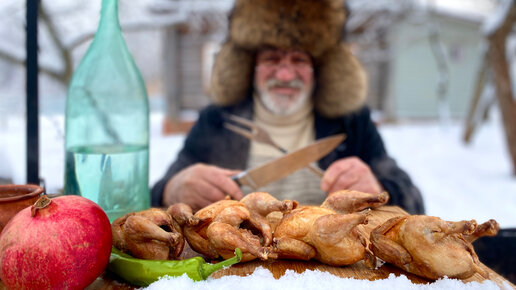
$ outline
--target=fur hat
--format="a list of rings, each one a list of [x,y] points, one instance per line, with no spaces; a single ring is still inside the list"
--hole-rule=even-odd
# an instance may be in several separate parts
[[[236,0],[230,19],[229,36],[216,57],[212,73],[210,95],[215,104],[230,105],[238,103],[249,95],[252,85],[256,51],[266,47],[275,47],[281,49],[297,48],[305,51],[311,55],[314,61],[316,88],[314,92],[315,109],[321,114],[328,117],[334,117],[354,111],[364,104],[366,92],[366,79],[364,71],[357,59],[352,55],[345,44],[340,43],[347,16],[344,0]]]

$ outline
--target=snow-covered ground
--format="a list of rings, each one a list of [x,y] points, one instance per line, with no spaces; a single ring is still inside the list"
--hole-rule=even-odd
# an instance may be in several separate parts
[[[413,180],[423,193],[427,214],[437,216],[449,220],[475,219],[480,223],[492,218],[499,222],[502,228],[516,227],[516,176],[512,175],[512,169],[501,122],[499,116],[493,115],[490,121],[479,128],[471,143],[466,145],[462,141],[463,123],[454,123],[445,129],[437,123],[429,123],[382,126],[380,129],[388,150],[402,168],[409,172]]]
[[[404,122],[394,125],[383,125],[379,127],[389,152],[410,175],[423,194],[428,215],[433,215],[449,220],[474,219],[480,222],[493,218],[499,222],[502,228],[516,227],[516,177],[511,174],[512,170],[499,116],[495,112],[489,121],[480,127],[471,144],[466,145],[461,141],[462,123],[456,122],[444,127],[437,122]],[[63,120],[61,116],[52,115],[40,118],[40,173],[46,183],[48,193],[55,192],[62,188],[64,170]],[[25,141],[22,137],[25,130],[24,123],[21,117],[14,117],[8,117],[0,121],[0,177],[12,177],[15,183],[25,183]],[[174,159],[184,140],[184,135],[176,135],[162,136],[161,131],[162,114],[152,114],[151,121],[150,163],[150,184],[156,182],[164,173],[169,165]]]

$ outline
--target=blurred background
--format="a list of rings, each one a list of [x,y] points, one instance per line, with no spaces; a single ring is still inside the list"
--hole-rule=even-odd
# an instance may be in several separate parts
[[[410,175],[423,193],[428,214],[451,220],[476,219],[481,222],[491,218],[497,219],[503,228],[516,227],[516,102],[513,96],[515,43],[512,23],[515,17],[512,0],[348,0],[351,15],[347,25],[346,37],[356,55],[366,67],[369,78],[368,102],[389,152]],[[151,185],[161,177],[181,147],[185,134],[196,119],[198,111],[209,103],[208,86],[213,57],[227,34],[227,16],[234,0],[119,0],[119,17],[126,42],[143,76],[148,91],[151,111],[150,176]],[[38,14],[39,54],[39,127],[40,177],[50,193],[62,191],[64,166],[64,115],[67,87],[74,70],[86,51],[97,28],[101,1],[42,0]],[[26,131],[25,24],[26,2],[17,0],[1,0],[0,5],[0,183],[26,183]]]

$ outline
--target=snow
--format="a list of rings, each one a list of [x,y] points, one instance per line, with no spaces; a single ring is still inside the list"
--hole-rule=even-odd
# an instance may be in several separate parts
[[[488,17],[484,23],[482,29],[483,35],[489,36],[492,34],[502,26],[505,19],[510,12],[514,0],[501,0],[497,10]]]
[[[453,221],[465,219],[475,219],[480,222],[493,218],[499,222],[502,228],[516,227],[516,179],[512,174],[508,152],[505,147],[505,139],[499,113],[493,110],[490,120],[480,127],[471,144],[467,146],[462,143],[461,136],[463,127],[461,122],[451,122],[448,127],[443,127],[437,122],[402,122],[398,124],[380,125],[379,129],[388,150],[402,168],[406,170],[423,193],[427,214]],[[245,284],[248,289],[436,289],[498,289],[496,285],[489,281],[481,283],[465,283],[452,279],[442,279],[430,284],[422,285],[412,284],[405,276],[393,277],[375,282],[340,278],[327,273],[315,271],[306,271],[302,274],[287,272],[280,280],[274,280],[271,273],[264,269],[257,269],[252,275],[245,277],[231,276],[199,282],[194,282],[186,277],[163,279],[151,285],[148,289],[227,289],[232,286]],[[45,115],[40,118],[40,172],[46,183],[48,193],[54,193],[62,188],[64,156],[63,133],[63,117],[59,115]],[[24,138],[20,138],[25,129],[24,120],[19,116],[11,116],[4,118],[0,117],[0,177],[10,177],[17,183],[24,183],[25,165],[23,159],[25,152]],[[162,176],[183,145],[185,135],[162,136],[161,131],[162,114],[155,113],[151,115],[150,168],[150,183],[154,183]]]
[[[379,129],[389,153],[410,176],[423,194],[426,208],[426,214],[440,217],[451,221],[476,219],[480,223],[492,218],[499,222],[502,228],[516,228],[516,177],[513,175],[503,129],[498,111],[492,110],[491,118],[479,128],[471,144],[465,145],[461,139],[463,128],[462,122],[451,122],[448,127],[443,127],[437,122],[402,122],[398,124],[380,125]],[[45,115],[40,118],[40,174],[45,181],[48,193],[58,192],[63,187],[64,158],[63,117],[59,115]],[[22,117],[10,115],[6,118],[0,118],[0,177],[10,178],[16,183],[25,183],[25,140],[22,136],[25,131],[25,124]],[[160,113],[153,113],[151,117],[150,164],[149,180],[152,185],[163,175],[183,145],[185,136],[180,134],[163,136],[160,131],[163,117]]]
[[[467,219],[475,219],[479,222],[483,222],[493,218],[499,222],[502,228],[516,227],[516,178],[513,174],[500,117],[496,113],[487,124],[482,125],[473,140],[472,144],[466,145],[462,142],[463,123],[455,123],[445,129],[435,123],[409,124],[397,126],[390,125],[381,127],[381,132],[389,152],[398,162],[400,166],[408,172],[414,182],[421,190],[424,198],[427,214],[436,216],[453,221]]]
[[[63,187],[64,165],[64,116],[60,115],[42,115],[39,120],[40,126],[40,175],[45,182],[47,193],[55,193],[60,191]],[[8,115],[5,119],[0,113],[0,161],[0,178],[11,178],[13,182],[18,184],[25,183],[25,174],[26,170],[25,157],[25,122],[21,116]],[[151,116],[150,146],[149,167],[149,181],[151,185],[164,175],[168,165],[172,163],[182,146],[185,136],[181,134],[165,136],[161,135],[161,123],[163,118],[162,114],[157,113]]]
[[[272,274],[269,270],[259,267],[250,275],[245,277],[235,276],[225,276],[217,279],[209,278],[205,281],[195,282],[190,279],[185,275],[173,278],[169,277],[165,277],[147,287],[148,290],[171,289],[208,289],[212,290],[221,289],[231,289],[240,284],[242,289],[244,284],[246,290],[259,290],[280,289],[284,290],[293,289],[352,289],[385,290],[394,289],[398,290],[409,289],[423,289],[427,290],[436,289],[501,289],[493,281],[485,281],[481,283],[475,282],[464,283],[456,279],[450,279],[446,278],[438,280],[433,283],[416,285],[412,283],[406,276],[402,275],[397,277],[392,273],[387,279],[373,281],[345,278],[341,278],[326,272],[307,270],[300,274],[288,269],[283,276],[275,280]],[[504,284],[502,289],[512,289],[508,284]]]
[[[462,0],[416,0],[422,7],[424,9],[441,13],[445,15],[449,15],[456,18],[461,19],[473,21],[473,22],[482,21],[491,15],[496,8],[497,4],[493,1],[479,0],[470,0],[466,1]]]

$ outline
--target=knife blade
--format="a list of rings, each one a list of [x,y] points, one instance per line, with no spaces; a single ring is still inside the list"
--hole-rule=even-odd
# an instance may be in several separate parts
[[[244,171],[230,178],[240,186],[249,186],[255,190],[270,183],[283,178],[313,162],[318,160],[325,156],[335,148],[346,138],[346,134],[340,134],[321,139],[307,146],[275,159],[253,168]]]

